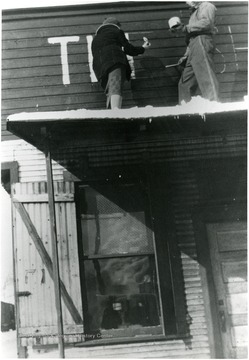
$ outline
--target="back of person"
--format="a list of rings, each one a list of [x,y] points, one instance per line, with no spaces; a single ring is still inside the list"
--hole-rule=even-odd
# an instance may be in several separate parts
[[[116,108],[121,108],[122,102],[122,95],[123,85],[125,80],[130,81],[131,69],[128,61],[126,55],[135,56],[144,53],[145,49],[151,46],[146,37],[142,46],[133,46],[125,36],[124,32],[120,27],[121,25],[117,19],[113,17],[106,18],[100,27],[99,25],[92,43],[93,69],[97,78],[107,97],[106,107],[111,106],[111,109]]]
[[[125,54],[122,50],[122,45],[120,39],[120,30],[117,26],[112,24],[108,24],[99,28],[93,40],[92,44],[93,64],[93,68],[97,76],[97,78],[101,78],[110,69],[118,63],[127,66],[128,64],[127,59]]]
[[[92,43],[92,48],[93,54],[94,54],[104,47],[111,45],[120,47],[121,48],[118,38],[119,34],[119,28],[113,24],[109,24],[104,26],[100,27],[95,36]]]

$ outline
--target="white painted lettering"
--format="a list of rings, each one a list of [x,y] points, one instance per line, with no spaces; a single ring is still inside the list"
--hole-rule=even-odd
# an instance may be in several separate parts
[[[91,48],[93,37],[92,35],[87,35],[86,37],[88,49],[88,59],[90,74],[91,82],[97,82],[97,79],[93,70],[93,58]]]
[[[68,36],[64,37],[56,37],[48,38],[48,42],[51,44],[60,44],[61,54],[62,75],[62,80],[64,85],[66,85],[70,84],[69,67],[68,63],[68,59],[67,44],[71,42],[78,42],[79,40],[79,36]]]
[[[127,54],[127,58],[131,68],[131,79],[136,79],[135,69],[134,58],[132,56],[128,55]],[[126,36],[129,41],[129,34],[127,33],[125,33]]]

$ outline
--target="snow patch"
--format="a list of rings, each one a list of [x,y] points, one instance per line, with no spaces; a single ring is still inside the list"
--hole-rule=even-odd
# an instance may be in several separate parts
[[[204,99],[200,96],[196,96],[188,103],[184,102],[180,105],[168,107],[154,107],[149,105],[144,107],[133,107],[129,109],[98,110],[90,110],[82,108],[83,109],[64,111],[36,112],[25,113],[27,112],[10,115],[7,120],[10,121],[32,121],[53,120],[86,119],[137,119],[141,118],[145,119],[148,118],[150,119],[158,117],[198,114],[202,116],[205,122],[205,114],[242,110],[247,110],[248,96],[243,97],[245,101],[228,103],[221,103]]]

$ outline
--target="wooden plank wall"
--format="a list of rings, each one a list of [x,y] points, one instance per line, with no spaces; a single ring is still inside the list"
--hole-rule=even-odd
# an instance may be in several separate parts
[[[86,158],[90,168],[114,166],[134,165],[142,162],[146,151],[151,162],[172,161],[207,159],[217,159],[221,157],[226,158],[240,156],[244,156],[247,150],[247,139],[246,134],[239,134],[226,136],[226,143],[223,136],[217,136],[188,139],[170,140],[164,141],[158,140],[148,143],[141,142],[137,143],[115,144],[114,145],[82,148],[79,145],[76,152],[74,147],[69,147],[63,153],[57,154],[58,162],[53,160],[53,177],[55,181],[63,181],[63,173],[67,168],[73,157],[73,169],[80,168],[80,164],[81,160]],[[2,141],[1,152],[1,156],[2,162],[7,162],[18,161],[18,176],[19,182],[23,182],[46,181],[46,174],[45,157],[43,153],[31,145],[22,140]]]
[[[183,340],[174,340],[134,344],[127,344],[111,345],[82,348],[76,348],[66,349],[66,355],[71,358],[75,357],[98,358],[143,358],[147,357],[160,358],[213,358],[214,355],[210,349],[207,323],[204,305],[204,298],[200,272],[200,266],[197,254],[192,216],[193,210],[201,202],[201,195],[196,170],[191,159],[190,160],[166,161],[160,165],[165,166],[169,175],[169,184],[172,201],[174,205],[173,212],[174,219],[179,248],[180,248],[184,278],[187,307],[190,320],[190,337]],[[29,189],[36,188],[37,193],[38,186],[34,184],[22,184],[21,189]],[[46,337],[40,341],[45,344],[56,340],[55,339],[49,340]],[[35,213],[33,208],[28,208],[28,206],[33,206],[27,204],[27,209],[31,212],[32,219]],[[26,263],[30,266],[28,258],[24,256]],[[74,227],[75,221],[71,221],[70,227]],[[212,158],[212,154],[206,154],[207,158]],[[36,215],[39,219],[40,213],[36,210]],[[67,246],[61,251],[62,255]],[[27,190],[21,190],[26,194]],[[57,209],[58,214],[62,210]],[[38,229],[41,226],[39,220]],[[59,223],[63,229],[63,223]],[[42,302],[43,295],[39,300]]]
[[[160,357],[179,358],[211,358],[204,307],[202,290],[191,218],[191,207],[198,202],[198,188],[195,177],[188,163],[180,163],[173,165],[167,166],[172,175],[171,181],[175,203],[174,215],[181,254],[185,285],[187,308],[191,321],[189,326],[190,336],[183,340],[176,340],[153,342],[142,344],[123,344],[112,346],[100,346],[87,348],[71,349],[67,351],[69,357],[79,356],[97,358],[101,357],[110,358],[124,357],[137,358],[151,357],[156,358]],[[31,295],[20,299],[20,330],[23,345],[40,344],[51,344],[56,343],[56,320],[54,308],[54,301],[53,284],[46,270],[18,213],[14,211],[15,252],[16,256],[16,269],[18,282],[18,291],[30,291]],[[78,261],[76,235],[76,219],[74,202],[56,202],[56,213],[58,229],[59,253],[61,276],[80,313],[81,308],[79,284]],[[48,206],[46,202],[35,202],[34,194],[41,195],[46,193],[46,183],[18,183],[13,186],[13,198],[21,199],[47,250],[51,255],[51,245],[49,239],[48,212]],[[70,342],[81,341],[80,327],[75,327],[67,310],[63,306],[63,316],[66,332],[75,334],[64,339]],[[55,194],[72,193],[72,186],[68,183],[55,183]],[[182,194],[191,189],[191,195],[182,207],[180,199]],[[175,182],[175,171],[180,180]],[[32,335],[37,334],[38,340]]]
[[[79,109],[77,108],[100,109],[105,108],[105,97],[97,82],[92,82],[89,65],[89,55],[87,37],[93,35],[96,29],[106,16],[117,16],[123,24],[123,28],[133,43],[137,45],[141,44],[142,37],[147,35],[153,46],[143,55],[135,59],[135,78],[126,87],[124,98],[124,107],[152,105],[153,106],[167,106],[177,104],[177,85],[179,74],[173,69],[164,70],[164,65],[174,63],[181,57],[185,50],[184,36],[176,37],[169,33],[167,20],[172,16],[180,16],[186,24],[188,20],[189,11],[184,2],[127,2],[108,5],[108,4],[89,5],[35,9],[4,11],[2,21],[2,130],[3,140],[14,139],[13,135],[6,131],[6,117],[11,114],[21,112]],[[221,101],[240,101],[247,92],[248,10],[247,2],[233,2],[214,2],[218,9],[217,18],[219,32],[216,37],[217,49],[215,57],[216,67],[221,86]],[[68,43],[67,49],[69,69],[69,83],[63,83],[60,45],[48,43],[48,38],[71,37],[72,42]]]
[[[49,344],[56,343],[57,321],[55,308],[54,289],[53,282],[46,267],[41,258],[18,211],[13,206],[13,225],[15,261],[15,267],[18,292],[29,292],[30,296],[24,296],[18,297],[20,312],[18,327],[18,332],[23,338],[22,342],[25,346],[29,343],[39,343]],[[60,268],[60,276],[76,308],[82,317],[82,310],[79,274],[76,218],[74,198],[74,183],[67,183],[55,182],[55,196],[60,197],[60,201],[55,203],[56,217],[58,236],[58,248]],[[20,201],[24,206],[42,241],[44,246],[51,258],[52,252],[49,227],[49,216],[47,192],[47,183],[43,182],[30,182],[28,183],[17,183],[13,185],[12,194],[14,201]],[[76,325],[63,301],[62,302],[63,319],[65,327],[65,334],[73,334],[66,337],[65,341],[82,341],[81,335],[75,335],[83,332],[83,325]],[[33,337],[36,333],[38,340]]]
[[[46,167],[45,160],[45,155],[34,147],[23,140],[14,140],[10,141],[3,141],[1,145],[1,159],[2,163],[9,162],[18,161],[18,181],[23,183],[24,182],[47,181]],[[53,170],[53,177],[55,181],[62,181],[64,168],[56,162],[52,160]]]

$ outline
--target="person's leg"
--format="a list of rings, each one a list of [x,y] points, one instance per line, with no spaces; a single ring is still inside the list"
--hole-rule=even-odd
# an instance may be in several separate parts
[[[194,50],[191,63],[200,89],[203,97],[212,101],[219,101],[219,85],[215,71],[214,67],[213,56],[215,48],[211,37],[203,35],[199,36],[195,39]]]
[[[179,104],[183,103],[181,102],[183,101],[188,102],[191,100],[192,96],[194,96],[198,90],[198,84],[191,64],[189,60],[188,60],[181,76],[180,80],[178,84],[178,92]]]
[[[122,93],[123,85],[125,78],[125,68],[124,70],[122,66],[120,66],[109,73],[108,78],[108,80],[106,88],[107,101],[107,105],[106,107],[108,108],[110,104],[111,109],[120,108],[122,107]]]

